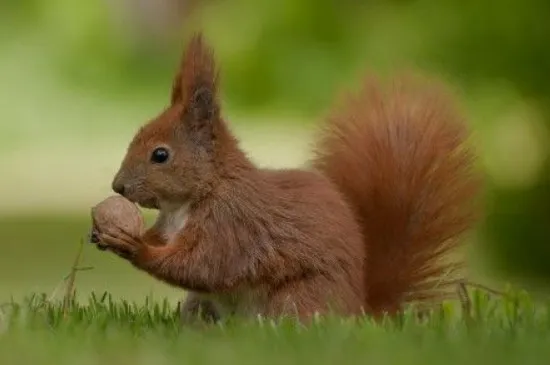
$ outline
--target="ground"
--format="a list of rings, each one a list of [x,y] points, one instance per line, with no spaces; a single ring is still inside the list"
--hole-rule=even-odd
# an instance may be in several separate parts
[[[74,302],[64,307],[61,301],[48,301],[47,296],[34,296],[18,303],[7,303],[2,306],[0,345],[2,364],[60,365],[65,364],[202,364],[311,364],[320,365],[368,363],[373,364],[543,364],[550,354],[550,328],[549,305],[534,304],[529,298],[510,293],[510,297],[493,298],[481,291],[471,291],[472,310],[470,320],[465,320],[461,305],[451,302],[419,321],[411,309],[400,318],[378,324],[366,318],[357,321],[332,318],[320,319],[307,329],[291,321],[282,322],[262,321],[227,323],[211,328],[193,329],[180,326],[174,308],[168,301],[158,302],[151,300],[136,302],[115,301],[109,295],[91,296],[83,303]]]
[[[417,323],[411,314],[398,322],[376,325],[365,319],[357,323],[340,319],[323,320],[308,329],[289,323],[278,324],[267,321],[259,323],[230,323],[205,330],[193,330],[181,327],[175,314],[177,302],[186,293],[158,282],[113,255],[99,251],[91,245],[81,243],[88,233],[90,219],[85,215],[50,215],[44,216],[13,216],[0,219],[0,243],[3,249],[0,259],[0,355],[2,365],[21,364],[45,365],[80,364],[209,364],[218,362],[225,364],[349,364],[360,363],[383,364],[539,364],[550,357],[550,302],[534,302],[525,296],[515,297],[488,296],[483,290],[471,296],[472,319],[465,322],[460,302],[449,302],[443,311],[437,311],[424,323]],[[64,279],[70,271],[80,246],[83,250],[79,267],[89,269],[76,272],[76,297],[65,315],[62,308],[65,285]]]

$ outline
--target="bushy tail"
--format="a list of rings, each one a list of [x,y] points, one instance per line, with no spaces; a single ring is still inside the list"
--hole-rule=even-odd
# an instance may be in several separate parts
[[[372,314],[395,313],[407,302],[442,298],[450,287],[454,272],[461,264],[460,260],[444,261],[458,244],[461,234],[471,227],[476,216],[474,203],[480,186],[480,180],[474,172],[474,153],[465,145],[469,136],[467,127],[442,85],[418,78],[407,77],[395,81],[386,88],[374,80],[368,80],[359,94],[348,99],[328,120],[315,148],[314,166],[331,179],[345,195],[362,225],[366,248],[366,307]]]

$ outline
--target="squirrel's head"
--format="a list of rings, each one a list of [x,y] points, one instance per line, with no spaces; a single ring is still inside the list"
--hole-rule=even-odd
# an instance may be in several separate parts
[[[142,126],[129,145],[121,166],[112,183],[113,190],[144,207],[158,209],[163,202],[183,203],[214,188],[220,179],[220,174],[229,169],[224,162],[242,159],[238,152],[235,140],[229,132],[220,116],[220,107],[218,97],[218,74],[216,69],[212,50],[204,44],[202,35],[198,34],[193,37],[186,49],[178,72],[173,83],[171,103],[159,116]]]

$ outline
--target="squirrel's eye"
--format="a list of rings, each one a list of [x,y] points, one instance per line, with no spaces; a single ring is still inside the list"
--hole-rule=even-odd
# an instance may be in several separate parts
[[[151,161],[154,163],[163,163],[167,161],[169,156],[169,153],[167,149],[162,147],[159,147],[154,150],[151,156]]]

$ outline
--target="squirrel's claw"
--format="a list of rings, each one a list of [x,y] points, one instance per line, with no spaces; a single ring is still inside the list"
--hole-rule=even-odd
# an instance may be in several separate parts
[[[95,244],[99,244],[100,243],[99,238],[99,233],[94,229],[92,229],[92,230],[88,236],[88,241],[91,243]]]

